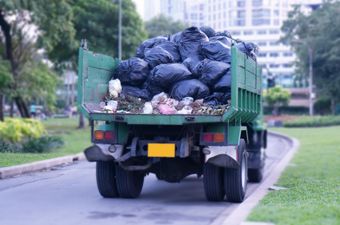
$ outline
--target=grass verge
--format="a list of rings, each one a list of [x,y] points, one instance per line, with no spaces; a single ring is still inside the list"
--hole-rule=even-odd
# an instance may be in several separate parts
[[[90,141],[90,131],[88,128],[84,129],[77,129],[78,122],[78,118],[66,118],[61,119],[49,119],[43,122],[46,128],[50,134],[59,136],[63,139],[64,143],[63,147],[52,152],[46,153],[0,153],[0,167],[12,166],[26,163],[58,157],[72,154],[76,154],[83,151],[87,147],[91,144]]]
[[[300,225],[340,224],[340,178],[339,174],[340,168],[340,126],[316,128],[284,128],[274,129],[276,131],[299,139],[301,145],[299,150],[286,170],[278,181],[277,185],[288,188],[287,190],[273,191],[268,194],[253,211],[247,219],[251,221],[262,221],[271,222],[280,225]]]
[[[329,126],[340,125],[340,116],[336,116],[330,115],[328,116],[302,116],[292,120],[284,122],[284,126],[287,127],[318,127]]]

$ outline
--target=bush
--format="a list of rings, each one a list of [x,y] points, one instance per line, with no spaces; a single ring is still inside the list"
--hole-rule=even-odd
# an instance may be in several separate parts
[[[33,119],[24,119],[10,118],[6,118],[5,122],[0,122],[0,137],[3,141],[7,142],[11,142],[14,143],[23,141],[25,139],[34,138],[38,138],[47,133],[43,125],[40,121]]]
[[[284,126],[287,127],[314,127],[331,126],[340,125],[340,116],[312,116],[314,117],[307,116],[303,116],[305,117],[301,117],[297,120],[289,121],[284,123]]]
[[[60,137],[54,136],[45,136],[35,139],[30,139],[25,142],[22,147],[22,152],[34,153],[38,153],[49,152],[54,150],[63,146],[64,142],[63,141]]]

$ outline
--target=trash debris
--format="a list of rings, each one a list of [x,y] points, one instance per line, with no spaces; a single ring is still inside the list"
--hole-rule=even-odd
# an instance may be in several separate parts
[[[212,37],[216,36],[216,33],[214,29],[208,26],[203,26],[199,28],[201,29],[200,30],[204,33],[206,34],[209,39]]]
[[[277,191],[286,190],[289,188],[277,186],[273,185],[274,186],[270,186],[268,189],[273,191]]]
[[[125,85],[122,88],[122,93],[126,95],[135,97],[144,99],[145,100],[149,100],[150,98],[150,94],[148,90],[146,89],[142,89],[138,87]]]
[[[143,114],[152,114],[153,113],[153,109],[152,104],[151,102],[146,102],[144,103]]]
[[[225,36],[216,36],[209,38],[209,41],[219,41],[226,45],[230,47],[231,46],[231,42],[229,38]]]
[[[229,69],[216,83],[214,86],[214,91],[219,92],[230,92],[231,84],[231,72]]]
[[[163,41],[165,42],[158,43],[154,45],[162,48],[170,53],[173,58],[173,61],[176,62],[181,62],[181,57],[178,49],[178,45],[176,43],[169,41]]]
[[[119,79],[113,79],[115,80],[110,80],[109,83],[109,93],[111,97],[112,95],[112,98],[117,98],[119,94],[120,92],[121,94],[122,88],[121,83]]]

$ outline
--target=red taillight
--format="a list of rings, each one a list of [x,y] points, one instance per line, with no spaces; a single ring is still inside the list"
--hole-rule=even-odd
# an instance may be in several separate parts
[[[202,139],[203,142],[209,143],[213,142],[213,137],[214,137],[213,133],[204,133]]]
[[[105,131],[104,138],[106,140],[114,140],[115,139],[115,135],[114,134],[112,131]]]
[[[94,139],[97,141],[114,141],[115,139],[115,135],[113,131],[107,131],[97,130],[95,131],[94,132]]]
[[[205,143],[224,143],[225,141],[225,134],[223,133],[203,133],[201,141]]]

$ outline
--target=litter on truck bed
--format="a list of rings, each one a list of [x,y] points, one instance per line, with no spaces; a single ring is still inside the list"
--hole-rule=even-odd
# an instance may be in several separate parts
[[[231,93],[231,45],[235,46],[250,57],[256,60],[257,46],[252,43],[246,43],[237,41],[232,38],[229,32],[215,32],[211,27],[190,27],[181,32],[167,36],[159,36],[146,40],[137,48],[136,56],[120,62],[109,83],[108,93],[101,103],[99,110],[109,113],[152,114],[166,114],[221,115],[229,108]]]

